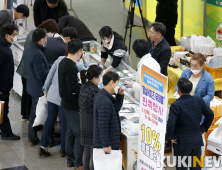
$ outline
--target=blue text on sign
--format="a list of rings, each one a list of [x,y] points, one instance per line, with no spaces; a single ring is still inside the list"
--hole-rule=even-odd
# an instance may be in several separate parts
[[[164,85],[165,84],[160,81],[154,78],[146,73],[144,73],[144,75],[143,82],[157,90],[163,93]]]

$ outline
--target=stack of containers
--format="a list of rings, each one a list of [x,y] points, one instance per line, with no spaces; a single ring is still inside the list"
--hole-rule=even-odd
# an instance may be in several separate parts
[[[215,96],[214,99],[214,101],[221,101],[216,104],[211,106],[211,109],[214,113],[214,119],[210,127],[207,132],[204,133],[206,142],[205,155],[206,156],[216,155],[215,154],[215,153],[208,150],[207,149],[208,142],[208,138],[210,134],[214,129],[218,127],[219,126],[214,124],[221,118],[222,112],[222,99],[219,98]]]
[[[222,78],[222,67],[216,68],[209,67],[209,66],[205,64],[204,67],[204,69],[212,75],[214,79]]]
[[[222,118],[220,118],[216,124],[220,125],[217,127],[219,128],[214,129],[210,135],[209,134],[208,140],[208,144],[207,149],[219,155],[222,155]]]

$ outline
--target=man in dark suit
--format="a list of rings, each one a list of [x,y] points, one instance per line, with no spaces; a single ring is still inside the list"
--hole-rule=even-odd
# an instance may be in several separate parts
[[[60,56],[65,56],[65,50],[69,41],[72,39],[76,39],[77,35],[77,30],[76,32],[75,28],[69,27],[65,28],[64,28],[62,32],[59,36],[60,37],[49,37],[47,43],[45,54],[47,60],[49,64],[53,64]]]
[[[58,14],[60,11],[67,11],[67,6],[64,0],[35,0],[34,7],[33,6],[34,16],[34,22],[36,27],[37,27],[44,21],[48,19],[54,19],[58,24],[59,19]]]
[[[211,110],[205,103],[202,97],[196,96],[191,96],[190,93],[193,87],[192,83],[186,78],[181,78],[178,82],[178,93],[181,97],[171,105],[169,114],[169,118],[167,124],[167,135],[169,139],[173,142],[174,152],[174,156],[178,157],[179,156],[183,157],[188,156],[196,156],[200,161],[201,153],[201,146],[203,146],[202,134],[207,131],[211,124],[214,118],[214,114]],[[189,169],[186,167],[178,167],[178,161],[176,168],[178,170],[182,170]],[[205,117],[204,121],[200,126],[200,122],[203,114]],[[200,166],[195,167],[195,170],[201,170]],[[188,166],[188,158],[186,158],[186,163]],[[190,170],[194,170],[194,167],[190,167]]]
[[[29,17],[29,8],[25,5],[19,5],[18,7],[14,9],[10,9],[2,10],[0,12],[0,29],[3,25],[10,24],[15,24],[14,21],[15,21],[19,23],[23,23],[24,19],[28,17]]]
[[[150,37],[148,40],[149,47],[149,51],[152,56],[160,65],[161,69],[161,73],[166,76],[167,76],[167,67],[169,63],[171,56],[171,49],[169,45],[163,37],[166,31],[166,27],[161,23],[156,22],[151,25],[150,32]]]
[[[32,103],[29,120],[28,129],[29,133],[28,134],[29,145],[32,146],[36,145],[39,141],[39,139],[37,135],[37,129],[36,127],[32,127],[36,116],[36,108],[39,98],[43,96],[43,92],[42,88],[43,86],[49,71],[48,63],[46,59],[44,54],[45,50],[45,47],[47,43],[47,33],[45,29],[39,28],[33,32],[32,39],[32,41],[29,47],[24,51],[23,56],[23,60],[25,65],[27,76],[27,80],[26,89],[28,94],[31,95],[32,99]]]
[[[9,24],[3,26],[0,30],[0,101],[4,101],[5,102],[4,107],[3,121],[0,125],[0,129],[2,133],[1,135],[1,139],[4,140],[19,140],[20,138],[19,136],[15,136],[12,131],[9,118],[8,119],[9,107],[9,100],[10,92],[13,86],[14,68],[14,62],[11,48],[10,47],[13,42],[15,42],[16,36],[17,27],[13,25]]]
[[[82,41],[86,41],[95,40],[95,38],[91,32],[85,24],[79,19],[74,16],[70,16],[68,12],[66,11],[61,11],[59,14],[59,24],[58,22],[59,29],[59,33],[61,33],[63,29],[67,27],[67,26],[75,28],[78,34],[77,39],[80,39]]]
[[[156,17],[155,21],[163,23],[166,27],[166,34],[163,36],[170,45],[171,46],[176,46],[175,37],[174,39],[175,32],[175,28],[177,24],[178,14],[177,10],[178,6],[177,4],[178,0],[157,0],[158,2],[156,8]]]

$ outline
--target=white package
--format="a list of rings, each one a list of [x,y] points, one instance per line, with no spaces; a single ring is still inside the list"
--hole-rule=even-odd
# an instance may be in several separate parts
[[[46,121],[48,114],[47,102],[47,98],[46,96],[42,96],[41,98],[40,96],[38,103],[37,102],[36,113],[36,117],[32,127],[34,127],[40,125],[44,125]]]
[[[180,62],[180,58],[183,58],[186,54],[190,53],[188,51],[180,52],[175,51],[174,53],[175,65],[176,65],[180,68],[181,63]]]
[[[111,153],[109,154],[105,154],[103,150],[104,149],[98,149],[94,148],[93,151],[93,156],[94,170],[122,170],[122,154],[121,150],[111,150]]]
[[[222,56],[222,48],[214,48],[213,51],[213,56]]]
[[[217,154],[222,155],[222,118],[220,118],[215,124],[215,125],[219,124],[219,126],[211,132],[208,138],[208,144],[207,149]]]

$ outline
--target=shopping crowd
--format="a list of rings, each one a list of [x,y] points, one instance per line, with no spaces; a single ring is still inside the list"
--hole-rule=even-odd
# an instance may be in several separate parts
[[[23,87],[21,109],[22,121],[28,121],[28,138],[30,147],[40,144],[38,151],[39,156],[47,157],[51,155],[47,148],[61,144],[60,157],[67,157],[67,167],[74,167],[78,170],[93,170],[93,148],[101,148],[106,153],[120,149],[121,133],[121,126],[118,112],[122,106],[124,98],[124,88],[119,85],[120,76],[111,70],[118,67],[122,61],[131,66],[131,61],[127,47],[123,41],[123,37],[108,26],[102,27],[99,31],[101,42],[101,61],[99,65],[94,65],[86,61],[86,53],[83,49],[85,41],[95,40],[94,36],[83,22],[67,12],[67,6],[63,0],[35,0],[33,11],[36,29],[30,31],[27,36],[22,59],[16,72],[21,76]],[[167,135],[174,144],[174,156],[201,156],[201,147],[203,143],[202,134],[208,130],[214,117],[210,107],[210,102],[214,96],[215,91],[214,78],[204,69],[205,57],[198,53],[192,57],[190,67],[183,72],[177,84],[177,92],[180,98],[171,105],[167,125]],[[10,91],[13,87],[14,61],[10,46],[18,40],[16,36],[18,29],[14,23],[21,24],[29,15],[29,8],[24,5],[20,5],[12,10],[0,10],[0,100],[5,102],[3,122],[0,126],[2,140],[17,140],[21,139],[13,133],[8,116]],[[140,60],[137,66],[136,82],[127,82],[125,86],[135,89],[135,98],[140,101],[141,66],[145,65],[167,77],[167,68],[171,55],[170,46],[164,37],[168,29],[163,23],[157,22],[150,27],[150,36],[149,40],[139,39],[135,40],[132,47],[136,55]],[[47,96],[48,116],[43,129],[41,139],[36,135],[41,126],[32,127],[36,116],[36,107],[41,96]],[[61,135],[54,133],[54,126],[59,112],[61,123]],[[105,64],[109,54],[113,59],[111,65],[105,68]],[[98,86],[102,81],[104,88],[100,90]]]

